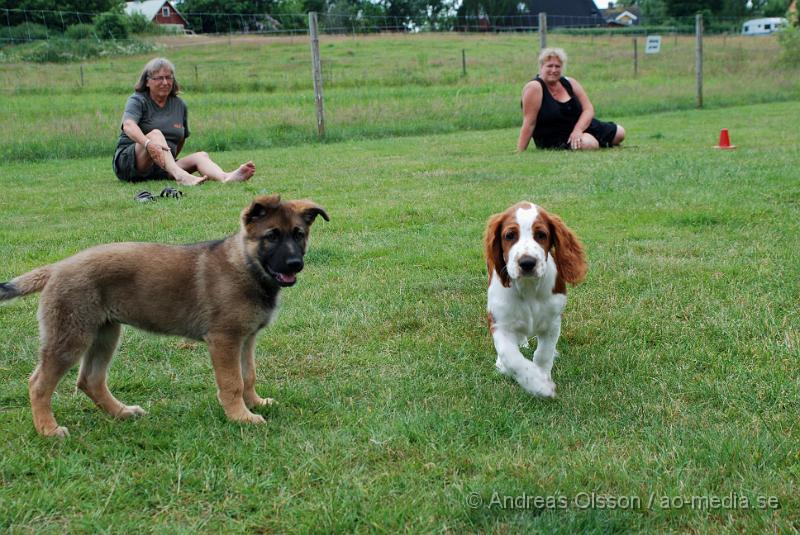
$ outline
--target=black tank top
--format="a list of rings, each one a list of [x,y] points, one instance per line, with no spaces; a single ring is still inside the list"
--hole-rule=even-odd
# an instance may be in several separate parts
[[[537,76],[534,80],[540,83],[542,87],[542,102],[537,117],[537,122],[532,136],[536,146],[542,148],[561,148],[565,146],[570,135],[582,112],[582,106],[574,94],[573,88],[566,77],[561,77],[560,82],[571,98],[566,102],[559,102],[553,98],[542,79]]]

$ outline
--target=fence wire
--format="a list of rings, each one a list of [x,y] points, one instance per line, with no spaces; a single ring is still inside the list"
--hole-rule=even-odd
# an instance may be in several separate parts
[[[533,32],[539,30],[538,14],[524,14],[504,16],[486,16],[454,15],[422,18],[328,12],[318,14],[319,32],[323,34],[361,34],[395,32],[468,32]],[[171,31],[220,35],[232,34],[279,35],[305,34],[308,30],[308,15],[304,13],[226,13],[188,12],[181,14],[187,22],[186,28],[165,27],[160,30],[166,33]],[[2,9],[0,13],[0,43],[13,44],[63,37],[70,27],[78,25],[91,25],[100,13],[73,11]],[[586,17],[547,14],[547,28],[548,32],[589,33],[645,34],[654,32],[665,33],[690,34],[694,32],[694,17],[674,18],[670,19],[641,17],[637,23],[629,26],[613,25],[597,16]],[[715,18],[705,24],[706,33],[740,33],[744,18]],[[158,26],[151,25],[149,32],[159,32]],[[100,39],[110,37],[93,33],[93,38]]]

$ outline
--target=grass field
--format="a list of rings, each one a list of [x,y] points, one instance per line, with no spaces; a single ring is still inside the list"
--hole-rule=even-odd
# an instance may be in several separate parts
[[[185,198],[141,205],[132,200],[139,187],[115,181],[108,156],[57,161],[6,161],[0,174],[0,281],[98,243],[133,240],[187,243],[235,233],[239,211],[258,192],[313,198],[330,212],[331,223],[316,222],[305,269],[296,286],[285,291],[278,320],[258,339],[259,392],[281,403],[263,412],[267,426],[249,427],[227,423],[215,397],[215,386],[206,347],[127,329],[110,374],[110,387],[124,402],[142,405],[150,414],[134,422],[112,422],[74,389],[75,370],[62,382],[53,401],[57,419],[72,432],[65,442],[40,439],[32,427],[26,386],[37,352],[36,296],[0,305],[0,531],[14,533],[356,532],[613,533],[784,533],[800,531],[800,432],[797,425],[800,354],[800,178],[796,130],[800,108],[793,102],[626,116],[627,148],[584,154],[532,151],[515,156],[516,128],[223,152],[215,155],[226,167],[252,157],[260,170],[247,185],[185,188]],[[485,325],[485,270],[480,238],[488,216],[521,199],[534,200],[561,216],[583,239],[591,266],[586,282],[570,291],[554,373],[560,397],[551,402],[534,399],[494,370],[494,351]],[[721,127],[729,127],[736,151],[712,150]],[[24,94],[11,102],[28,110]],[[146,185],[156,192],[167,182]],[[7,128],[0,143],[10,146]]]
[[[519,124],[519,103],[522,85],[534,76],[538,41],[537,34],[459,35],[422,34],[369,37],[322,37],[321,44],[328,141],[337,141],[508,128]],[[186,47],[194,38],[168,41],[161,53],[174,60],[189,108],[193,135],[187,143],[210,151],[245,150],[304,144],[317,139],[308,41],[304,38],[239,38],[205,41]],[[125,101],[149,56],[95,60],[84,65],[34,65],[0,62],[1,93],[8,96],[0,113],[0,130],[15,134],[0,137],[0,158],[9,162],[111,155]],[[566,71],[584,84],[600,117],[620,119],[655,112],[695,108],[694,37],[665,37],[660,54],[645,56],[643,39],[639,39],[639,77],[634,77],[632,37],[592,37],[551,34],[549,45],[565,47],[571,57]],[[777,64],[780,49],[774,37],[712,36],[704,41],[704,105],[709,108],[767,102],[800,100],[800,70]],[[467,76],[462,76],[462,50],[466,54]]]
[[[333,221],[315,225],[307,268],[296,287],[286,291],[278,321],[259,339],[260,393],[280,399],[260,429],[227,424],[218,404],[206,347],[127,330],[111,373],[111,387],[123,401],[144,405],[150,414],[137,422],[112,422],[74,391],[74,371],[62,384],[54,401],[57,418],[73,432],[65,443],[41,440],[32,429],[26,386],[38,349],[35,296],[0,306],[0,426],[4,453],[0,459],[0,531],[21,532],[432,532],[787,532],[800,530],[798,426],[798,214],[798,72],[776,67],[774,40],[716,37],[706,42],[706,111],[690,111],[694,104],[693,40],[667,38],[661,56],[641,57],[640,76],[633,79],[630,38],[552,37],[574,55],[569,70],[585,84],[602,116],[623,122],[630,133],[625,149],[592,154],[514,153],[520,85],[532,74],[534,35],[423,36],[323,39],[330,144],[315,144],[307,42],[303,38],[242,40],[184,48],[171,41],[164,53],[179,65],[194,132],[187,150],[210,149],[226,168],[252,157],[261,171],[251,183],[231,188],[212,184],[188,190],[185,199],[138,206],[131,198],[140,189],[113,180],[109,162],[123,101],[146,57],[106,60],[84,65],[85,87],[77,86],[79,66],[2,65],[5,97],[0,117],[0,188],[0,281],[101,242],[137,240],[183,243],[220,237],[235,232],[239,210],[258,192],[313,198],[328,209]],[[527,197],[562,215],[586,243],[591,265],[588,281],[571,292],[555,374],[560,396],[554,403],[535,400],[493,371],[494,354],[484,320],[485,278],[479,239],[487,216]],[[737,151],[711,149],[722,126],[730,128]],[[468,76],[461,76],[461,49],[467,51]]]

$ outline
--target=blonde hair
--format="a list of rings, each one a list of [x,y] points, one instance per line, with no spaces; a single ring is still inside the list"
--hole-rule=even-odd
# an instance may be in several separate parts
[[[140,93],[148,91],[147,84],[147,80],[159,71],[164,68],[169,70],[174,78],[170,96],[176,96],[180,90],[176,75],[175,74],[175,68],[172,62],[165,58],[154,58],[147,63],[144,67],[137,82],[134,87],[135,91]]]
[[[544,48],[540,53],[538,57],[538,62],[540,69],[547,59],[551,57],[555,57],[559,59],[562,65],[562,69],[566,67],[567,59],[567,55],[565,51],[561,48]]]

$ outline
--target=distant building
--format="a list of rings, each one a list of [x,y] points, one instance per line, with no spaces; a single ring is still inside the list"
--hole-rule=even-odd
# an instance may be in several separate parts
[[[141,1],[126,2],[125,13],[128,15],[139,13],[145,16],[147,20],[163,26],[172,27],[176,29],[183,30],[188,26],[188,21],[183,17],[170,0],[147,0]]]
[[[622,6],[615,7],[610,2],[609,8],[602,10],[602,14],[608,26],[619,27],[635,25],[639,24],[640,11],[637,6],[626,7]]]
[[[742,26],[742,35],[763,35],[770,34],[784,27],[788,26],[788,22],[786,18],[778,17],[771,17],[767,18],[752,19],[744,22]]]
[[[600,10],[596,6],[593,0],[523,0],[526,13],[533,17],[538,17],[539,12],[545,12],[548,18],[547,22],[548,28],[563,27],[583,27],[604,25],[605,21]]]
[[[539,27],[539,14],[544,12],[547,16],[547,28],[568,27],[596,27],[606,25],[601,13],[592,0],[519,0],[519,4],[507,3],[504,12],[487,13],[487,7],[482,0],[475,1],[462,1],[457,13],[462,28],[466,31],[503,31],[528,30]]]

